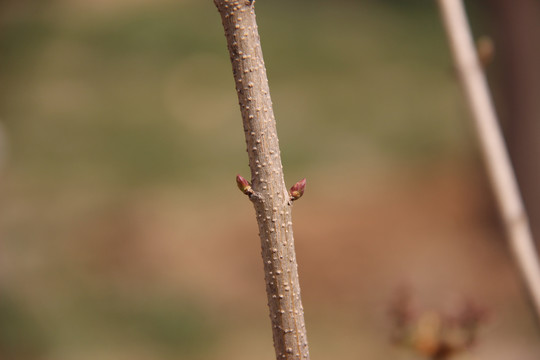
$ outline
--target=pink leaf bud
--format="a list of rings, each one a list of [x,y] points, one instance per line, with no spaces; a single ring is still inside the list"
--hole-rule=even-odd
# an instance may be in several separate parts
[[[305,178],[299,181],[290,188],[290,192],[291,200],[293,201],[299,199],[304,193],[306,184],[306,180]]]
[[[252,191],[251,185],[247,180],[240,175],[237,175],[236,178],[236,182],[238,187],[243,193],[247,195],[252,195],[253,193],[253,189]]]

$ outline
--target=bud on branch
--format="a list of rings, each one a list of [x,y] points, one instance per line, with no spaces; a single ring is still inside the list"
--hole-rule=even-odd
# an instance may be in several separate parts
[[[236,178],[236,182],[239,189],[245,194],[249,196],[253,195],[253,189],[252,191],[251,185],[247,180],[240,175],[237,175]]]
[[[492,64],[495,54],[495,48],[493,40],[487,36],[483,36],[477,39],[476,48],[479,61],[482,68],[486,69],[488,65]]]
[[[291,187],[289,193],[291,198],[289,200],[294,201],[300,198],[304,193],[306,184],[306,180],[305,178],[299,181]]]

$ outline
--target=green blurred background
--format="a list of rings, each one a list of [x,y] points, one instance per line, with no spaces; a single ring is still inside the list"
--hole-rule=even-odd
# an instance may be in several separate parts
[[[249,175],[241,121],[220,17],[211,0],[5,0],[0,2],[0,112],[2,173],[0,179],[0,358],[5,360],[274,359],[254,209],[233,183],[236,174]],[[305,176],[309,180],[305,197],[295,205],[295,239],[312,359],[417,359],[414,353],[391,345],[387,307],[396,289],[407,283],[424,309],[450,309],[467,296],[489,308],[490,320],[481,330],[479,344],[460,359],[537,359],[540,355],[539,331],[508,251],[474,140],[473,129],[455,77],[435,1],[309,1],[259,0],[255,5],[276,115],[286,181],[290,185]],[[470,9],[478,33],[491,28],[481,6]],[[490,72],[500,71],[496,61]]]

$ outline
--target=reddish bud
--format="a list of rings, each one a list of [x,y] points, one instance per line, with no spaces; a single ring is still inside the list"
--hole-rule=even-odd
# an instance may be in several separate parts
[[[291,200],[293,201],[299,199],[304,193],[306,184],[306,180],[305,178],[299,181],[290,188],[290,192]]]
[[[237,175],[236,178],[236,182],[238,187],[244,194],[249,195],[253,194],[253,189],[252,191],[251,185],[247,180],[240,175]]]
[[[495,53],[495,48],[493,40],[487,36],[482,36],[477,40],[476,45],[478,57],[481,65],[484,69],[490,64],[492,63]]]

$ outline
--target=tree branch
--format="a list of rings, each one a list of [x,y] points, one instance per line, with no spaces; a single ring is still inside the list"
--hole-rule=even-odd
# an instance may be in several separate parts
[[[293,237],[290,195],[285,186],[275,121],[264,62],[257,27],[253,1],[245,0],[214,0],[222,19],[229,52],[242,116],[251,173],[252,184],[245,184],[237,177],[238,185],[254,204],[261,242],[267,293],[272,325],[274,345],[277,359],[295,360],[309,359],[309,354],[301,299]]]
[[[540,267],[528,220],[509,158],[496,115],[485,76],[480,66],[463,4],[461,0],[438,0],[439,5],[461,84],[463,89],[475,122],[477,133],[498,204],[513,253],[521,274],[532,298],[537,315],[540,319]]]

